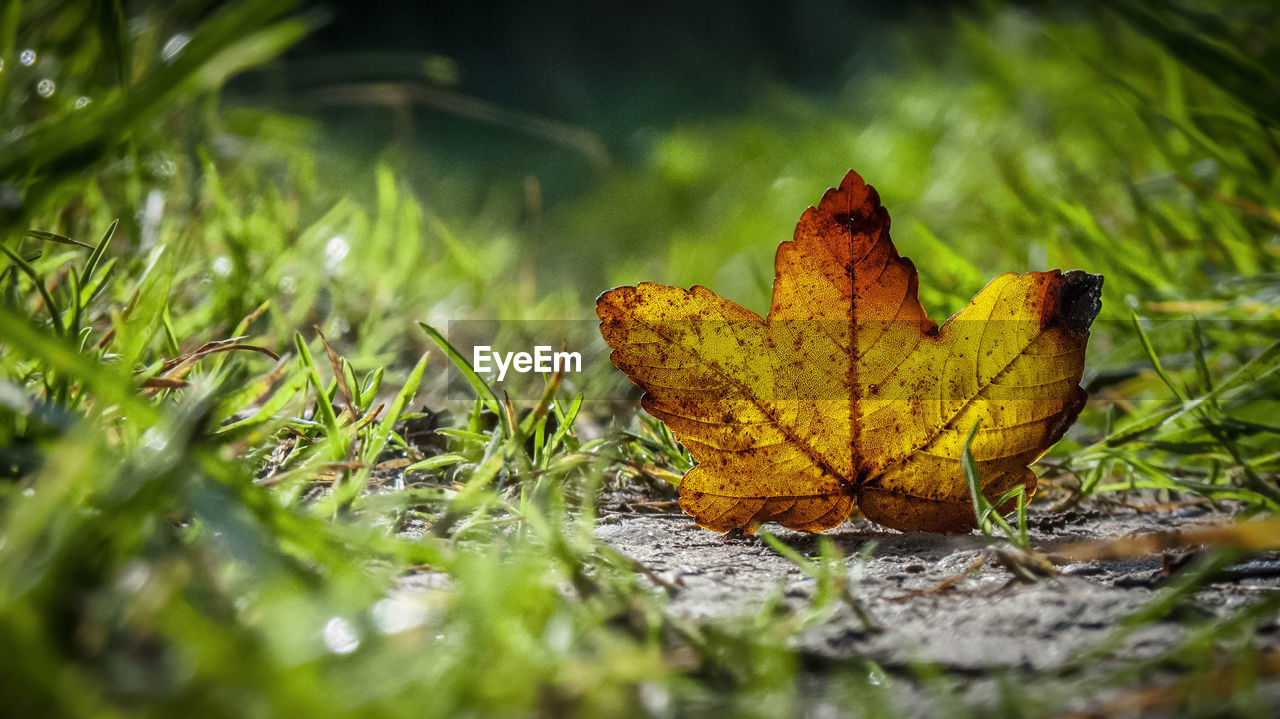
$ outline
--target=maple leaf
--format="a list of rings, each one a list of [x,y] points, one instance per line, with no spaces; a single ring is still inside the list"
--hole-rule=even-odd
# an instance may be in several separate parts
[[[1102,277],[1074,270],[999,275],[941,327],[929,320],[918,299],[918,275],[911,261],[899,256],[889,236],[889,218],[874,189],[852,171],[800,217],[793,240],[778,245],[771,307],[766,319],[697,285],[687,290],[653,283],[614,288],[597,298],[597,316],[614,364],[644,391],[641,406],[668,426],[697,462],[679,484],[680,506],[702,526],[719,532],[773,521],[793,529],[816,532],[832,528],[857,511],[883,526],[904,530],[963,532],[974,527],[973,503],[959,462],[969,430],[980,421],[971,449],[981,477],[983,495],[993,502],[1019,483],[1033,493],[1037,477],[1029,468],[1074,422],[1088,395],[1079,385],[1090,324],[1099,311]]]

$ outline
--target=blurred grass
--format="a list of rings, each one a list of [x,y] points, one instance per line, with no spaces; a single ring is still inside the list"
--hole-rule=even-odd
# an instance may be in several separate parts
[[[700,626],[668,618],[642,570],[593,539],[596,496],[619,476],[671,476],[689,461],[664,428],[582,402],[582,387],[551,381],[543,400],[513,407],[472,372],[477,400],[424,411],[421,397],[438,397],[448,362],[465,363],[432,328],[460,318],[591,317],[591,297],[608,285],[648,279],[709,286],[757,311],[767,307],[773,250],[805,207],[852,166],[878,187],[895,219],[897,247],[920,266],[922,299],[937,319],[957,309],[994,273],[1072,266],[1107,275],[1106,297],[1089,356],[1091,404],[1077,429],[1048,457],[1046,477],[1073,501],[1142,489],[1274,512],[1277,502],[1277,291],[1280,212],[1275,64],[1280,28],[1255,5],[1224,2],[1213,16],[1133,5],[1036,13],[1009,7],[958,14],[942,28],[901,27],[889,70],[852,74],[836,97],[808,96],[781,84],[752,90],[746,114],[688,120],[655,133],[641,163],[604,170],[589,193],[532,214],[528,184],[480,187],[471,177],[438,177],[413,167],[397,145],[369,164],[345,157],[315,120],[218,101],[226,77],[281,53],[318,19],[276,3],[85,4],[12,1],[0,15],[0,223],[6,255],[0,274],[0,690],[17,714],[379,714],[384,715],[686,713],[722,707],[735,714],[776,715],[815,706],[796,686],[803,661],[786,640],[850,596],[843,562],[826,543],[817,562],[796,558],[823,588],[813,606],[790,618],[776,605],[742,625]],[[890,680],[869,661],[832,668],[830,700],[871,712],[890,702],[884,682],[909,682],[955,707],[951,681],[926,667]],[[1001,680],[997,713],[1034,715],[1059,700]],[[1233,632],[1232,667],[1254,661],[1247,635],[1263,614],[1246,610],[1221,622]],[[1214,672],[1213,620],[1187,651]],[[428,581],[442,591],[416,594],[393,589],[398,581]]]

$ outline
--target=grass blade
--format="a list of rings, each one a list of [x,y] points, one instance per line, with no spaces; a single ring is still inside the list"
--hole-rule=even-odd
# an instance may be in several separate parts
[[[26,232],[26,236],[34,239],[67,245],[93,249],[93,246],[88,244],[65,236],[50,232],[32,229]]]
[[[464,376],[473,389],[491,412],[500,417],[504,416],[499,400],[491,388],[476,374],[469,361],[464,358],[436,329],[425,323],[419,322],[419,325],[445,353]]]
[[[985,534],[989,533],[985,528],[984,515],[989,512],[990,506],[981,491],[981,481],[979,472],[971,450],[972,443],[981,425],[980,420],[972,426],[965,442],[961,458],[961,464],[963,473],[970,492],[975,518],[977,518],[979,529]]]
[[[308,378],[317,392],[317,409],[326,432],[326,438],[331,448],[331,460],[341,460],[347,458],[348,446],[340,426],[326,387],[320,377],[319,372],[305,340],[299,331],[295,336],[295,345],[298,349],[300,361],[308,374]]]
[[[1186,402],[1187,398],[1183,390],[1174,383],[1164,369],[1145,331],[1141,325],[1141,321],[1136,312],[1131,312],[1131,320],[1142,347],[1151,365],[1159,377],[1180,401]]]
[[[0,244],[0,248],[23,273],[27,275],[40,294],[50,315],[55,333],[60,336],[66,333],[60,314],[59,308],[43,282],[30,264],[11,250],[6,246]]]
[[[84,266],[82,273],[83,281],[87,285],[97,271],[107,248],[119,224],[119,219],[115,219],[109,226],[101,240],[91,253]]]

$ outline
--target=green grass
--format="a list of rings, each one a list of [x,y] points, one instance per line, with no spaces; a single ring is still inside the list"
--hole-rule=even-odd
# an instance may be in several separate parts
[[[957,309],[995,272],[1075,266],[1107,275],[1104,308],[1089,347],[1090,407],[1042,465],[1067,502],[1129,494],[1233,503],[1243,513],[1273,513],[1280,504],[1280,399],[1277,82],[1266,62],[1280,52],[1280,28],[1250,5],[1227,3],[1211,18],[1167,9],[1079,10],[1088,21],[1009,9],[958,16],[944,29],[899,28],[902,52],[885,70],[850,76],[846,92],[818,100],[779,85],[754,91],[747,114],[686,122],[661,131],[641,163],[607,169],[590,192],[548,210],[539,232],[563,249],[532,263],[524,253],[531,230],[497,187],[488,206],[469,214],[451,188],[468,182],[409,171],[398,147],[368,164],[345,157],[313,120],[218,102],[226,78],[278,55],[317,22],[276,3],[232,3],[201,19],[200,3],[156,4],[127,19],[115,3],[23,2],[0,10],[0,127],[24,129],[0,141],[0,211],[0,691],[19,714],[428,715],[791,713],[816,701],[798,685],[806,659],[788,641],[842,604],[861,612],[849,586],[848,563],[826,542],[816,560],[768,538],[819,585],[812,605],[796,613],[774,604],[744,622],[706,626],[671,618],[646,571],[592,537],[602,488],[677,478],[692,462],[665,427],[615,403],[583,401],[604,377],[550,377],[540,400],[510,402],[433,328],[458,319],[590,318],[593,295],[616,282],[703,283],[755,310],[767,305],[773,248],[808,204],[852,166],[879,188],[894,218],[897,247],[922,269],[921,296],[936,319]],[[1248,633],[1276,609],[1272,599],[1198,625],[1179,649],[1109,678],[1118,687],[1180,660],[1188,682],[1259,662]],[[826,668],[826,698],[853,711],[883,714],[895,683],[915,685],[960,712],[957,681],[929,667],[893,670],[858,659]],[[1034,716],[1054,703],[1014,678],[997,682],[996,713]],[[1206,564],[1134,621],[1164,617],[1212,574]],[[442,591],[410,595],[389,590],[412,571],[434,577]],[[449,366],[466,378],[474,400],[443,399]],[[32,88],[55,57],[58,92],[46,99]],[[1025,523],[986,516],[1025,546]],[[43,58],[29,69],[11,61],[29,43]],[[190,41],[167,60],[162,48],[181,29]],[[1231,708],[1253,710],[1246,681]]]

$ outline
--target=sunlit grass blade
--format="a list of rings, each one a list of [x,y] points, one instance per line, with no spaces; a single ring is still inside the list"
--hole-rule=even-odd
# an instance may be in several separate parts
[[[317,396],[317,410],[325,430],[326,440],[330,447],[330,459],[336,460],[345,459],[348,453],[348,444],[335,412],[326,387],[322,381],[306,341],[300,332],[294,335],[295,345],[299,354],[299,359]]]
[[[409,465],[403,470],[406,474],[412,472],[431,472],[467,461],[467,459],[464,455],[450,453],[432,456],[418,462]]]
[[[1173,382],[1164,369],[1157,353],[1153,347],[1147,334],[1142,326],[1141,321],[1136,312],[1131,312],[1131,321],[1138,338],[1149,362],[1160,379],[1180,401],[1186,402],[1187,398],[1185,392]]]
[[[974,423],[966,439],[961,457],[961,465],[965,480],[969,490],[975,517],[978,522],[978,528],[986,534],[984,518],[989,514],[990,507],[981,491],[981,477],[972,453],[971,445],[981,425],[980,421]]]
[[[332,348],[320,328],[318,326],[313,328],[320,340],[331,368],[334,379],[337,383],[338,389],[346,406],[351,413],[355,413],[357,406],[355,395],[352,388],[354,383],[349,375],[349,371],[345,363]]]
[[[1211,403],[1237,390],[1255,385],[1280,369],[1280,341],[1276,341],[1243,365],[1207,393],[1176,406],[1165,408],[1122,427],[1102,440],[1107,446],[1118,446],[1128,443],[1161,426],[1176,420],[1206,403]]]
[[[579,394],[575,396],[568,410],[558,416],[558,426],[546,444],[548,457],[560,448],[564,440],[572,430],[583,402],[583,395]]]
[[[428,335],[445,353],[461,373],[491,413],[503,417],[501,404],[492,389],[476,374],[469,361],[460,354],[436,329],[425,323],[418,324]]]
[[[380,390],[385,371],[383,367],[378,367],[371,373],[366,378],[359,400],[362,407],[366,407],[370,405],[377,395]]]
[[[31,229],[26,232],[27,236],[34,239],[72,246],[88,248],[93,250],[93,246],[88,244],[65,236],[50,232]]]
[[[966,439],[960,459],[962,470],[971,498],[977,527],[984,536],[991,536],[990,524],[995,523],[1011,543],[1025,550],[1029,545],[1026,530],[1025,499],[1025,488],[1020,485],[1011,490],[997,500],[994,504],[988,500],[982,492],[980,472],[972,452],[972,444],[981,424],[978,420],[971,429]],[[1021,498],[1018,504],[1018,520],[1019,528],[1016,532],[999,512],[999,507],[1015,497]]]
[[[85,283],[91,281],[101,265],[105,252],[119,225],[119,220],[117,219],[111,222],[99,243],[95,246],[86,261],[81,274]]]
[[[452,437],[469,442],[476,442],[483,443],[488,442],[490,438],[489,434],[456,428],[443,428],[436,431],[439,434],[445,436]]]
[[[350,491],[352,496],[362,491],[368,480],[374,465],[388,442],[394,427],[416,395],[429,359],[429,353],[424,353],[417,362],[387,411],[370,436],[366,445],[361,447],[360,456],[366,467],[357,472],[350,484]]]

